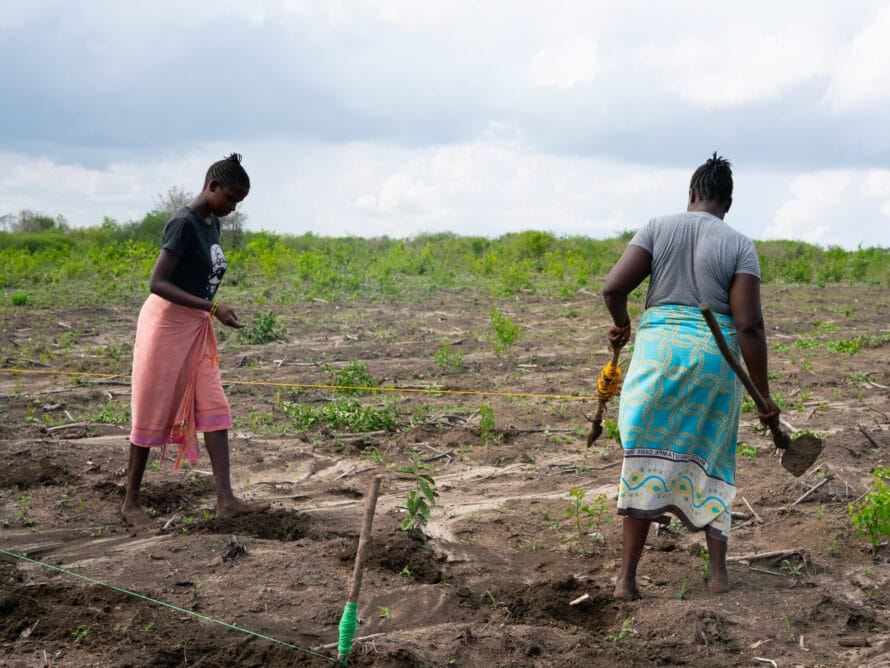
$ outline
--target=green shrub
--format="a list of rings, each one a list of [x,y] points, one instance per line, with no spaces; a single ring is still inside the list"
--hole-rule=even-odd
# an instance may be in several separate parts
[[[381,408],[363,405],[354,399],[342,399],[338,401],[318,406],[286,402],[282,402],[281,409],[292,421],[295,428],[299,430],[306,430],[320,426],[324,426],[335,429],[344,429],[350,432],[363,432],[383,430],[395,431],[402,425],[403,421],[398,409],[390,405],[386,405]]]
[[[435,362],[444,373],[458,373],[462,366],[463,356],[461,352],[453,350],[449,342],[445,340],[435,355]]]
[[[283,339],[284,333],[283,329],[279,326],[274,312],[270,311],[265,313],[261,312],[257,313],[249,325],[238,332],[238,339],[243,343],[258,345]]]
[[[890,537],[890,489],[884,481],[890,479],[890,468],[883,468],[874,470],[872,486],[862,501],[850,503],[848,507],[848,513],[860,537],[865,537],[874,546],[880,546],[884,537]]]
[[[497,308],[493,307],[490,310],[490,321],[495,337],[492,343],[493,348],[496,354],[500,354],[505,351],[516,342],[520,332],[520,328],[511,318],[501,313]]]
[[[345,368],[337,369],[327,363],[323,364],[323,370],[327,372],[330,385],[336,386],[335,393],[345,396],[355,396],[367,394],[379,386],[379,382],[371,377],[368,373],[366,365],[353,359]]]

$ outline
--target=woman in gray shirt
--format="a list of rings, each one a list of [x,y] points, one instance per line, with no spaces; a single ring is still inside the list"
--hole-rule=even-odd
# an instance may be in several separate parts
[[[608,333],[611,347],[622,348],[632,332],[626,297],[648,276],[650,280],[644,313],[639,322],[632,359],[622,390],[618,421],[625,457],[619,486],[618,513],[624,517],[622,559],[613,597],[628,600],[637,597],[636,572],[651,521],[667,513],[677,516],[690,530],[704,530],[710,558],[709,591],[720,594],[729,590],[726,556],[734,491],[735,455],[743,387],[720,352],[697,306],[704,302],[712,308],[731,348],[743,357],[752,379],[772,410],[759,416],[764,425],[777,424],[779,409],[769,396],[766,343],[761,309],[759,264],[753,243],[722,221],[731,205],[733,184],[730,163],[715,154],[691,176],[687,212],[653,219],[637,233],[606,279],[602,295],[615,324]]]

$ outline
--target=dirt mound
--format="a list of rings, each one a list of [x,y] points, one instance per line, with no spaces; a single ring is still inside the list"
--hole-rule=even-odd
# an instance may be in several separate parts
[[[32,451],[20,451],[5,455],[0,461],[0,488],[14,488],[20,490],[26,490],[41,486],[63,486],[67,483],[77,483],[80,476],[73,474],[66,468],[57,464],[52,458],[41,456],[35,457]]]
[[[202,533],[246,535],[261,539],[284,541],[295,541],[303,538],[309,533],[310,521],[306,514],[278,509],[262,513],[258,513],[231,518],[213,518],[195,523],[191,531]]]

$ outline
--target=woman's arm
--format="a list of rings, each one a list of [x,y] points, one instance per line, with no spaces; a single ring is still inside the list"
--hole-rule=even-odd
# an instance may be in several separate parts
[[[630,319],[627,309],[627,296],[650,274],[652,257],[649,252],[634,244],[630,244],[607,276],[603,289],[604,302],[612,317],[614,325],[609,332],[609,337],[612,347],[619,348],[626,344],[630,334]]]
[[[763,424],[778,424],[779,408],[770,397],[767,364],[767,348],[760,296],[760,279],[752,274],[740,273],[735,275],[729,291],[729,302],[731,314],[734,321],[742,356],[752,381],[763,396],[770,408],[768,413],[759,415]]]
[[[150,291],[155,294],[173,303],[187,307],[210,312],[213,302],[194,295],[175,285],[171,279],[180,262],[180,257],[171,251],[162,248],[155,263],[150,280]],[[228,306],[218,303],[214,316],[223,324],[238,328],[243,327],[234,312]]]

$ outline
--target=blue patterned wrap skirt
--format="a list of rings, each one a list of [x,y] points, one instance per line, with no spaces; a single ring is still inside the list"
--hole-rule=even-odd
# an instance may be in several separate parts
[[[731,523],[731,509],[735,496],[735,465],[738,428],[743,386],[722,355],[700,311],[694,307],[670,305],[648,308],[640,320],[631,361],[620,396],[619,425],[624,455],[618,498],[618,515],[651,520],[667,513],[675,515],[691,530],[703,530],[718,539],[728,540]],[[734,355],[740,354],[732,317],[714,313]]]

